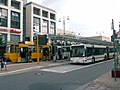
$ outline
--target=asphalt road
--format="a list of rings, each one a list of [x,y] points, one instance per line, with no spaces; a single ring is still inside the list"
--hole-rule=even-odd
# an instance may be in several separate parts
[[[100,64],[96,63],[91,65],[68,65],[60,66],[56,68],[48,68],[47,67],[48,71],[42,70],[36,70],[13,75],[3,76],[0,77],[0,90],[74,90],[80,87],[81,86],[86,84],[97,78],[103,74],[111,70],[113,66],[113,62],[111,61],[106,61],[108,62],[98,63]],[[62,71],[60,72],[67,71],[64,73],[56,72],[52,72],[52,70],[55,71]],[[69,66],[70,70],[68,68]],[[82,67],[84,68],[81,68]],[[75,69],[76,68],[78,69]]]

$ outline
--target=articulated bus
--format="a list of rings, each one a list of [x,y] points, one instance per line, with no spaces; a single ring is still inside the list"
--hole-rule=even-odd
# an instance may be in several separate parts
[[[111,59],[109,58],[113,58],[114,52],[113,54],[114,50],[113,48],[109,46],[109,47],[98,45],[83,44],[78,44],[76,45],[71,45],[71,53],[70,57],[71,55],[70,59],[70,63],[91,63],[92,62],[93,63],[97,61]]]

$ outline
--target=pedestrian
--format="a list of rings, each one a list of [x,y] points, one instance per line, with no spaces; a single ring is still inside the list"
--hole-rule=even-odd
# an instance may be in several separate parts
[[[31,55],[32,55],[32,51],[30,50],[28,54],[29,58],[29,62],[32,62]]]
[[[4,67],[4,63],[2,59],[1,62],[1,72]]]
[[[5,59],[4,64],[5,69],[7,72],[7,63]]]
[[[7,62],[4,54],[3,56],[2,60],[3,58],[3,64],[5,65],[3,65],[6,71],[7,71]]]

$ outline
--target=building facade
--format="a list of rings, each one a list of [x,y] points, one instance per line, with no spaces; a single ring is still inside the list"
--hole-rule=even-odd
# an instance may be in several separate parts
[[[88,37],[86,38],[92,39],[104,41],[108,42],[112,42],[111,41],[109,37],[101,36],[91,36],[93,37]]]
[[[25,7],[26,9],[26,37],[30,39],[30,41],[33,41],[33,37],[37,35],[38,34],[42,35],[46,34],[50,35],[51,33],[52,35],[56,34],[56,14],[55,10],[53,10],[49,8],[45,7],[33,2],[28,2],[30,3],[27,3]]]
[[[5,43],[14,43],[22,41],[23,29],[23,0],[0,0],[0,33],[2,36],[4,44]]]
[[[75,36],[76,34],[76,33],[72,31],[67,31],[66,29],[65,34],[65,35],[70,36]],[[64,30],[60,29],[57,29],[56,34],[57,35],[64,35]]]

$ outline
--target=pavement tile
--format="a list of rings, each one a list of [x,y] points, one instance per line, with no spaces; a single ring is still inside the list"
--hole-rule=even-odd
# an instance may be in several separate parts
[[[120,78],[116,78],[116,82],[115,79],[111,77],[111,72],[112,71],[108,72],[105,74],[101,76],[95,80],[91,82],[88,86],[81,90],[120,90]]]

